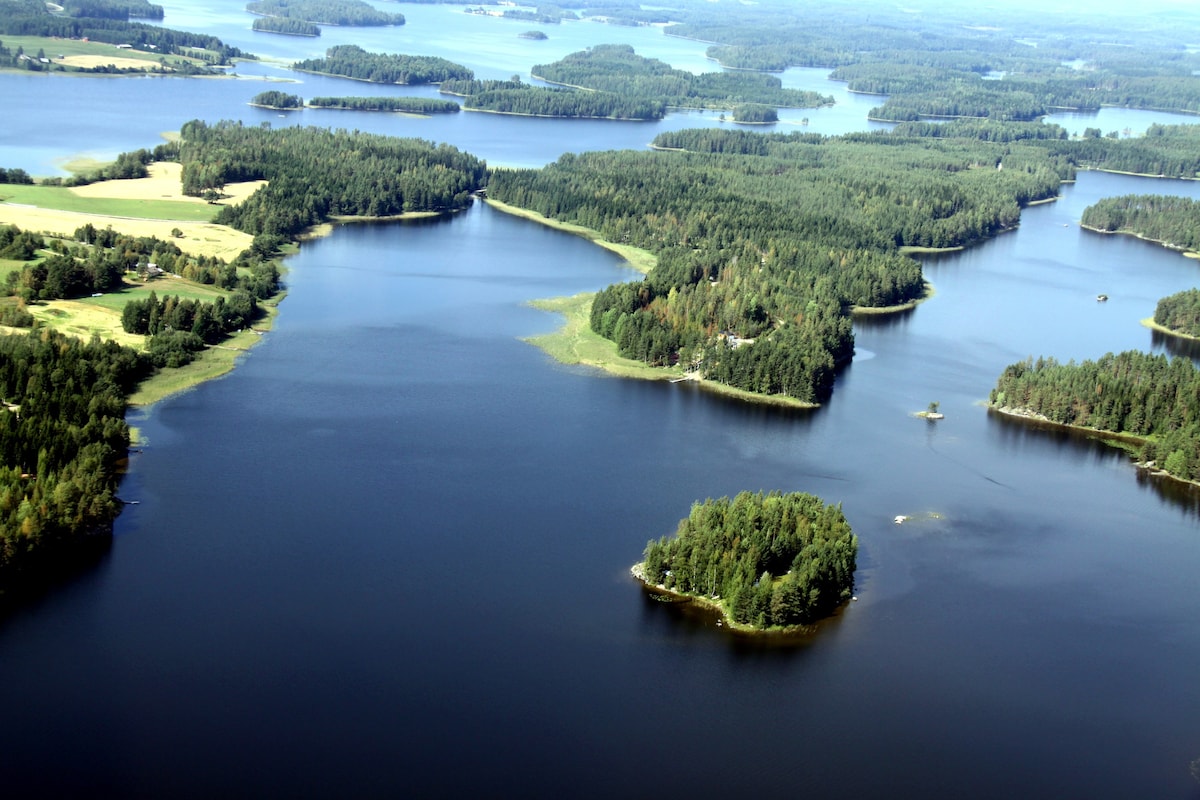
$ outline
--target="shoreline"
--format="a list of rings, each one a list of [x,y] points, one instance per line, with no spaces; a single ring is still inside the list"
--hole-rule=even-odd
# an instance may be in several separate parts
[[[681,593],[667,588],[661,584],[652,584],[645,578],[643,570],[644,562],[638,562],[630,567],[630,574],[647,592],[665,598],[669,598],[669,602],[697,606],[716,615],[719,619],[718,625],[729,629],[730,634],[758,638],[791,638],[800,635],[812,635],[820,625],[821,619],[814,623],[784,627],[760,628],[734,621],[721,602],[704,596]],[[839,607],[830,617],[837,616],[843,606]]]
[[[876,307],[872,306],[853,306],[850,312],[852,317],[863,316],[881,316],[905,312],[914,309],[922,303],[936,296],[936,290],[933,284],[927,280],[923,280],[923,290],[921,296],[897,305]]]
[[[1107,236],[1114,235],[1130,236],[1146,242],[1158,245],[1166,249],[1177,252],[1187,258],[1200,259],[1200,251],[1190,250],[1184,247],[1171,244],[1162,240],[1152,238],[1129,229],[1106,230],[1087,225],[1081,222],[1079,224],[1082,229],[1095,233]],[[1146,177],[1163,177],[1161,176],[1142,176]]]
[[[1200,341],[1200,336],[1192,335],[1163,326],[1156,322],[1152,317],[1140,320],[1141,325],[1154,331],[1170,336],[1189,341]]]
[[[1062,430],[1102,440],[1107,444],[1129,451],[1132,446],[1144,444],[1150,438],[1128,433],[1120,433],[1071,424],[1055,422],[1035,412],[1008,407],[1000,407],[985,403],[989,414],[994,413],[1000,416],[1041,427]],[[1161,468],[1154,462],[1145,462],[1131,460],[1135,470],[1151,476],[1170,480],[1190,486],[1200,488],[1200,481],[1192,480],[1171,473]],[[1137,458],[1131,453],[1131,459]]]

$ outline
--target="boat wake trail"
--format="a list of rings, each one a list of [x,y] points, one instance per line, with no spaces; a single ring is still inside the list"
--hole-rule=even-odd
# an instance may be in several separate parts
[[[1006,484],[991,477],[977,469],[966,463],[942,452],[936,448],[932,442],[927,442],[927,447],[937,456],[986,481],[1003,488],[1010,490],[1015,489],[1010,485]]]

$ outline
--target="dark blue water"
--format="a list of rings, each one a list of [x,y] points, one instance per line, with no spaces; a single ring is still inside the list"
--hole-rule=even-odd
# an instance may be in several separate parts
[[[827,406],[810,414],[758,408],[678,385],[626,381],[556,364],[519,338],[551,330],[557,321],[524,301],[585,291],[633,276],[611,253],[480,205],[444,221],[340,228],[289,259],[289,292],[275,328],[232,374],[132,416],[147,440],[120,490],[129,500],[111,552],[93,570],[0,621],[0,782],[6,796],[733,796],[805,792],[818,797],[1196,797],[1187,764],[1200,754],[1197,497],[1190,491],[1140,478],[1122,453],[1081,437],[1035,431],[988,415],[980,405],[1003,366],[1031,354],[1083,359],[1116,350],[1165,348],[1139,323],[1160,296],[1197,284],[1197,263],[1143,242],[1081,232],[1080,212],[1099,197],[1140,191],[1200,195],[1200,185],[1086,173],[1054,203],[1025,210],[1019,230],[925,265],[938,294],[909,314],[857,323],[858,351]],[[670,533],[694,500],[746,489],[805,490],[842,505],[861,542],[855,601],[808,640],[777,646],[731,638],[708,617],[648,600],[627,574],[648,538]],[[522,158],[579,143],[529,121]],[[194,81],[94,81],[132,93],[197,85]],[[935,426],[910,416],[934,399],[948,416]]]
[[[667,764],[697,765],[669,774],[675,790],[701,796],[757,790],[777,794],[801,779],[818,796],[924,795],[1190,796],[1187,762],[1198,754],[1194,575],[1200,558],[1193,507],[1139,480],[1124,455],[1088,440],[1038,433],[991,418],[977,405],[1004,364],[1029,352],[1080,355],[1151,344],[1138,294],[1157,295],[1194,279],[1194,262],[1138,242],[1092,236],[1061,223],[1098,194],[1138,189],[1136,179],[1087,174],[1058,204],[1027,210],[1021,230],[928,266],[940,294],[907,317],[859,326],[859,352],[827,407],[809,415],[760,409],[675,385],[619,380],[556,365],[517,338],[552,328],[554,318],[522,305],[527,298],[572,293],[630,275],[605,250],[480,206],[438,223],[341,228],[291,259],[290,291],[277,327],[231,376],[160,404],[135,420],[148,439],[121,491],[139,502],[120,517],[113,552],[96,570],[7,620],[0,632],[1,777],[34,794],[95,791],[132,796],[239,794],[649,794]],[[669,533],[694,499],[760,488],[811,491],[842,505],[862,540],[857,600],[809,642],[782,648],[732,640],[709,619],[647,600],[626,574],[648,537]],[[948,418],[934,427],[910,415],[938,398]],[[1105,306],[1091,299],[1099,281],[1113,299]],[[1047,264],[1053,241],[1065,258]]]

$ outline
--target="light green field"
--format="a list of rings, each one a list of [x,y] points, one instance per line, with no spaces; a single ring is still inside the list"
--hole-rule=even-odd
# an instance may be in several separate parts
[[[118,48],[114,45],[107,43],[33,36],[4,35],[0,40],[5,47],[15,53],[20,46],[27,55],[34,56],[41,48],[46,57],[57,63],[63,56],[68,58],[80,56],[112,59],[117,58],[148,62],[148,65],[159,64],[165,59],[168,64],[184,61],[200,64],[204,63],[197,59],[138,50],[130,48]]]
[[[204,203],[170,200],[88,197],[82,196],[65,187],[17,185],[6,184],[0,187],[0,200],[13,204],[32,206],[45,209],[139,219],[178,220],[197,222],[210,222],[220,208]]]
[[[523,340],[540,348],[556,360],[565,364],[579,364],[596,367],[616,376],[641,379],[678,381],[690,380],[700,384],[707,391],[755,403],[798,408],[815,408],[816,404],[806,403],[789,396],[757,394],[696,377],[694,372],[685,374],[681,367],[654,367],[619,355],[615,343],[602,337],[590,329],[590,314],[594,293],[584,293],[574,296],[532,301],[530,305],[543,310],[559,313],[564,316],[564,326],[553,333],[527,338]]]
[[[143,300],[153,291],[159,299],[170,296],[212,303],[217,297],[228,296],[227,292],[217,288],[180,279],[160,277],[147,282],[126,286],[117,291],[106,293],[99,297],[79,299],[77,303],[108,309],[119,314],[129,300]]]
[[[18,272],[24,267],[25,262],[6,259],[0,259],[0,284],[4,281],[10,272]]]
[[[616,344],[591,330],[589,320],[594,293],[584,293],[575,296],[533,301],[529,304],[542,310],[560,313],[564,316],[564,326],[553,333],[523,339],[543,350],[556,360],[565,364],[581,364],[598,367],[619,376],[662,380],[682,377],[683,373],[678,367],[672,368],[650,367],[642,362],[622,357],[617,352]]]

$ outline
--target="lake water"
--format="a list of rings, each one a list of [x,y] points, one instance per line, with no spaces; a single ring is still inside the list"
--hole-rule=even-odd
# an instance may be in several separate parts
[[[925,264],[938,295],[908,314],[857,323],[857,354],[825,408],[807,413],[758,408],[678,385],[626,381],[557,365],[519,338],[553,329],[557,318],[525,306],[527,299],[575,293],[634,277],[612,253],[479,205],[443,221],[342,227],[289,260],[288,294],[276,327],[231,375],[131,416],[147,439],[120,491],[133,505],[118,519],[113,550],[91,571],[0,619],[0,782],[8,796],[733,796],[801,790],[818,797],[1196,797],[1187,763],[1200,755],[1198,503],[1194,493],[1139,477],[1122,453],[1077,436],[1034,431],[988,415],[980,405],[1004,365],[1033,354],[1076,359],[1166,346],[1140,325],[1159,297],[1196,284],[1197,263],[1140,241],[1089,234],[1076,225],[1084,208],[1100,197],[1139,191],[1200,196],[1200,185],[1084,172],[1058,202],[1026,209],[1019,230]],[[649,600],[627,574],[648,538],[670,533],[694,500],[746,489],[805,490],[842,505],[861,542],[855,601],[808,641],[778,646],[732,638],[710,618]],[[149,106],[128,120],[99,100],[72,118],[106,148],[129,149],[140,129],[169,130],[191,116],[251,118],[233,81],[1,79],[7,99],[31,105],[50,88],[84,100],[90,87]],[[565,150],[651,135],[661,127],[533,122],[506,130],[493,115],[462,115],[456,136],[485,145],[508,130],[513,163],[543,163]],[[70,155],[70,137],[31,147],[6,132],[0,161],[14,167]],[[191,93],[202,107],[169,121],[163,98]],[[947,416],[935,425],[910,416],[934,399]],[[411,22],[443,9],[401,6]],[[405,132],[427,121],[390,121]]]

